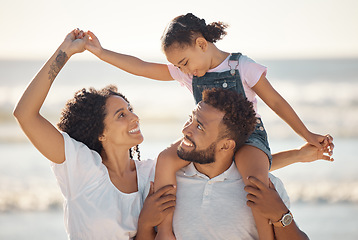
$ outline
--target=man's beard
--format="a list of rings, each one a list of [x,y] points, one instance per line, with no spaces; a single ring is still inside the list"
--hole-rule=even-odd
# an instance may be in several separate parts
[[[217,143],[213,142],[209,147],[203,150],[196,150],[196,146],[194,142],[190,140],[193,144],[195,148],[191,151],[185,151],[180,144],[177,150],[177,155],[182,159],[191,162],[202,164],[207,164],[215,162],[215,151]]]

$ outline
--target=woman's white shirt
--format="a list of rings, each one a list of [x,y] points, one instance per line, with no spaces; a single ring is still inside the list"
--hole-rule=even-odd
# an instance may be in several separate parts
[[[149,182],[154,175],[155,165],[155,160],[135,161],[137,173],[138,192],[130,193],[122,193],[114,186],[110,180],[107,168],[102,164],[102,159],[98,153],[90,149],[84,144],[73,139],[66,133],[62,133],[65,144],[65,155],[66,159],[64,163],[60,164],[50,163],[65,200],[64,203],[64,217],[66,230],[68,234],[69,239],[131,239],[136,235],[138,218],[148,191]]]

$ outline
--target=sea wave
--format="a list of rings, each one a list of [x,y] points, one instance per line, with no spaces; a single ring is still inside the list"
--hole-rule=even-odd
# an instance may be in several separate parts
[[[268,77],[271,83],[290,104],[311,131],[324,134],[328,132],[338,137],[358,137],[358,59],[332,59],[330,60],[302,60],[262,61],[269,68]],[[193,98],[187,89],[180,87],[178,83],[173,81],[165,82],[153,81],[128,74],[109,65],[101,62],[74,62],[68,64],[55,81],[42,109],[41,113],[52,122],[56,123],[60,117],[60,113],[67,100],[71,98],[77,89],[92,86],[97,88],[112,84],[116,84],[121,92],[125,94],[130,101],[143,124],[152,123],[163,125],[183,124],[194,106]],[[3,80],[0,85],[0,132],[4,133],[0,137],[0,141],[17,141],[24,138],[16,129],[13,134],[6,128],[16,123],[12,115],[13,108],[32,77],[43,63],[34,61],[16,61],[12,62],[6,61],[0,61],[0,70]],[[295,136],[294,132],[269,108],[259,99],[258,108],[269,134],[269,138],[286,138]]]
[[[298,106],[307,105],[316,107],[329,106],[333,109],[337,107],[345,106],[350,107],[358,106],[358,95],[356,94],[358,89],[358,79],[354,82],[347,82],[343,81],[331,82],[315,81],[302,84],[298,82],[284,81],[285,80],[272,82],[275,88],[291,103]],[[137,107],[147,106],[150,102],[153,109],[157,105],[171,105],[177,102],[182,105],[189,103],[193,103],[193,99],[187,90],[181,87],[174,82],[168,83],[144,82],[148,80],[143,80],[138,82],[138,87],[134,84],[125,84],[121,83],[117,84],[120,90],[133,102],[138,102]],[[67,99],[71,98],[76,91],[84,87],[94,86],[95,87],[103,87],[109,84],[102,83],[88,84],[78,84],[60,85],[54,86],[46,100],[46,105],[50,107],[59,105],[63,106]],[[3,111],[11,110],[20,97],[22,93],[25,89],[26,85],[6,86],[0,85],[0,110]]]
[[[41,186],[37,185],[35,186],[25,186],[9,189],[0,189],[0,212],[23,211],[45,211],[57,209],[62,209],[64,199],[57,186],[45,185]],[[312,184],[304,184],[296,182],[285,182],[286,189],[290,197],[291,203],[349,203],[358,204],[358,181],[354,182],[329,183],[325,182],[316,182]]]
[[[285,186],[292,202],[310,202],[308,203],[316,202],[339,203],[353,203],[358,204],[358,181],[344,182],[339,182],[315,181],[317,182],[303,184],[298,182],[291,182],[285,183]]]

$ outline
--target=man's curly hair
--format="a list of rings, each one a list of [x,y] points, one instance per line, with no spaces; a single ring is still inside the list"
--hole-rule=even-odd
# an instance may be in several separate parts
[[[204,90],[202,96],[203,96],[202,101],[207,104],[215,108],[224,113],[224,115],[221,123],[223,127],[221,127],[219,135],[219,139],[227,138],[235,140],[236,145],[235,152],[242,146],[254,130],[256,125],[256,121],[255,112],[253,109],[253,105],[246,98],[234,91],[218,88]]]
[[[99,137],[103,132],[105,127],[104,125],[104,121],[106,114],[106,101],[111,96],[117,96],[122,97],[125,101],[129,103],[125,96],[117,91],[117,87],[113,85],[110,85],[102,89],[98,90],[92,88],[86,89],[84,88],[76,92],[73,98],[67,101],[66,105],[62,111],[60,121],[57,125],[60,130],[67,133],[72,138],[85,144],[86,146],[100,154],[103,148],[101,142],[99,141]],[[139,151],[137,145],[135,148],[138,153],[138,159],[139,157]],[[130,148],[130,156],[132,157],[132,152]]]

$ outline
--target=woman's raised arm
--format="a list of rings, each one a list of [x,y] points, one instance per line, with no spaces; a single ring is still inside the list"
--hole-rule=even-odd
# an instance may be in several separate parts
[[[60,132],[46,119],[39,113],[45,99],[53,82],[64,65],[73,54],[85,51],[85,41],[89,38],[85,36],[82,31],[76,29],[69,33],[63,42],[51,57],[40,70],[29,84],[16,106],[13,113],[19,124],[26,135],[32,143],[46,158],[55,163],[61,163],[65,161],[64,142]]]

